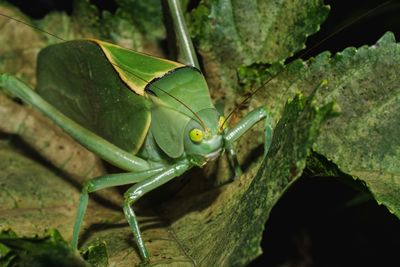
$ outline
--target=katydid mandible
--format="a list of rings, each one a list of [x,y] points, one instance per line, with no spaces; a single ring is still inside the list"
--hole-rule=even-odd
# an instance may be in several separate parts
[[[87,181],[83,187],[77,212],[71,244],[73,248],[77,248],[80,229],[87,207],[89,193],[102,189],[120,185],[135,184],[125,192],[123,211],[131,228],[143,262],[149,262],[149,254],[143,241],[132,205],[143,195],[182,174],[194,166],[202,166],[211,160],[216,159],[225,150],[237,178],[241,173],[232,144],[257,122],[265,119],[265,151],[267,151],[272,136],[271,117],[264,107],[257,108],[248,114],[231,130],[226,127],[225,118],[214,108],[204,76],[200,72],[195,53],[187,31],[178,0],[168,0],[172,15],[181,56],[185,64],[149,56],[105,42],[95,39],[70,41],[50,46],[41,51],[38,58],[37,78],[38,83],[36,92],[15,77],[4,74],[0,75],[0,86],[9,92],[41,111],[80,143],[103,159],[127,173],[103,175]]]

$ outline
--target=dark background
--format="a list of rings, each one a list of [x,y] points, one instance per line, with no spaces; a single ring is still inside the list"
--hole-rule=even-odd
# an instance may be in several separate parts
[[[264,253],[249,266],[283,266],[287,267],[318,266],[399,266],[400,232],[400,221],[383,206],[379,206],[371,197],[362,184],[347,178],[309,177],[303,176],[285,195],[273,210],[270,219],[266,225],[262,245]],[[334,53],[340,51],[349,46],[373,45],[387,30],[394,32],[397,40],[400,40],[400,1],[392,1],[384,7],[373,10],[378,6],[386,2],[377,0],[351,1],[329,0],[324,3],[331,5],[331,12],[328,19],[321,27],[321,31],[310,38],[307,43],[308,49],[333,34],[332,38],[322,42],[320,46],[311,50],[305,57],[316,55],[322,51],[329,50]],[[40,0],[36,1],[14,0],[12,2],[17,5],[26,13],[35,18],[41,18],[52,10],[61,10],[71,13],[72,7],[72,1],[57,0]],[[113,1],[91,0],[101,9],[105,9],[113,12],[117,6]],[[367,13],[369,14],[360,20],[356,19]],[[345,28],[337,33],[340,28]]]

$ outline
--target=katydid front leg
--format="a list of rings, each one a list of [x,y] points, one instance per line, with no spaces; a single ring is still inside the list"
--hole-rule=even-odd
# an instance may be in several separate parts
[[[167,0],[168,4],[171,14],[175,30],[175,34],[179,44],[178,48],[179,52],[179,56],[183,62],[182,63],[195,67],[200,69],[200,67],[191,39],[186,26],[184,17],[182,12],[180,0]]]
[[[236,157],[236,154],[231,144],[238,139],[247,131],[251,128],[258,122],[264,119],[265,121],[264,136],[265,134],[264,145],[264,156],[266,155],[269,149],[271,143],[273,131],[272,126],[272,118],[270,113],[263,107],[260,107],[253,110],[249,113],[233,128],[228,130],[224,137],[224,147],[227,152],[228,158],[231,165],[235,173],[235,179],[241,175],[241,170]]]

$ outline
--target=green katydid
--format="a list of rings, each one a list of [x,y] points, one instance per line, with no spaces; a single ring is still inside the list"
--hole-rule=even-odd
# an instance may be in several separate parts
[[[185,172],[193,166],[202,166],[209,161],[217,158],[225,150],[237,176],[241,175],[232,144],[257,122],[265,119],[265,152],[272,137],[271,118],[264,107],[257,108],[248,114],[232,129],[226,128],[226,119],[218,113],[211,100],[206,82],[198,67],[197,60],[190,41],[179,5],[176,1],[170,0],[169,4],[177,31],[182,56],[186,65],[179,63],[142,54],[97,40],[86,40],[70,41],[48,47],[41,51],[38,61],[38,80],[37,93],[15,77],[4,74],[0,76],[0,86],[40,110],[79,142],[108,162],[128,172],[106,175],[87,181],[83,188],[78,209],[71,244],[77,249],[79,232],[88,203],[88,194],[104,188],[127,184],[135,184],[126,191],[123,210],[132,230],[141,256],[144,262],[149,261],[149,255],[141,235],[132,205],[143,195]]]
[[[269,120],[267,112],[262,108],[256,110],[249,114],[234,128],[230,130],[224,128],[225,119],[217,113],[211,102],[203,77],[196,69],[178,63],[152,57],[126,50],[98,40],[68,42],[47,48],[42,52],[39,70],[39,93],[65,114],[90,130],[90,132],[59,114],[55,110],[13,77],[2,76],[1,81],[7,88],[11,92],[40,109],[59,124],[75,138],[108,161],[131,173],[108,175],[96,178],[86,184],[83,191],[74,233],[73,244],[77,246],[79,228],[86,206],[88,193],[112,186],[131,183],[139,183],[127,191],[124,210],[137,240],[140,252],[145,261],[148,257],[131,205],[145,193],[179,175],[194,165],[202,165],[226,150],[235,168],[236,174],[240,173],[231,144],[256,122],[263,119]],[[83,79],[61,79],[56,75],[65,72],[63,62],[79,56],[76,65],[87,70],[80,70],[87,76]],[[197,66],[191,47],[181,50],[185,53],[185,64]],[[60,99],[65,99],[67,93],[83,102],[64,105]],[[266,132],[266,149],[272,130],[267,123]],[[181,44],[188,44],[185,32],[181,31]],[[110,106],[121,110],[111,114],[106,110]],[[100,85],[92,85],[91,81],[100,81]],[[109,90],[101,90],[104,83]],[[54,76],[47,76],[54,69]],[[81,95],[82,91],[87,90],[87,95]],[[83,112],[79,107],[89,108]],[[57,61],[53,55],[60,55]],[[92,118],[81,116],[91,114]],[[56,87],[59,91],[51,91]],[[92,71],[99,68],[99,72]],[[178,26],[184,25],[181,21]]]

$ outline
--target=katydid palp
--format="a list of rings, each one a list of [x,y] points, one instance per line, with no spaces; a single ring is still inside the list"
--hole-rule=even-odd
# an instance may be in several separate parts
[[[202,166],[226,151],[236,176],[241,175],[232,144],[258,121],[265,119],[265,151],[272,136],[271,118],[264,107],[256,109],[249,113],[231,130],[226,127],[225,118],[219,114],[212,103],[206,82],[198,67],[197,59],[190,42],[179,5],[176,1],[168,1],[176,28],[182,56],[187,65],[142,54],[97,40],[86,40],[70,41],[44,48],[39,55],[37,75],[38,79],[37,92],[16,78],[5,74],[0,75],[0,86],[41,111],[79,142],[108,162],[128,172],[126,173],[104,175],[87,181],[83,188],[78,209],[71,244],[77,249],[79,232],[88,203],[88,194],[104,188],[127,184],[136,184],[126,191],[123,210],[132,230],[141,256],[144,262],[149,261],[149,255],[143,241],[132,205],[143,195],[185,172],[193,166]]]

